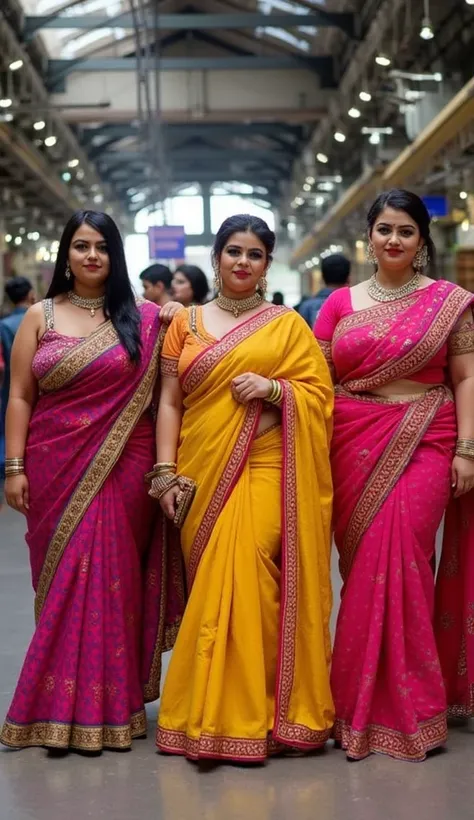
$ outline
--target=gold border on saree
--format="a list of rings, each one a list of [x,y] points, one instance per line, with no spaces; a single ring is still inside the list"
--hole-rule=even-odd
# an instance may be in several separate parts
[[[37,722],[26,725],[15,724],[6,719],[0,737],[0,741],[5,745],[15,748],[24,748],[32,746],[45,746],[53,748],[72,748],[85,751],[100,751],[105,748],[116,749],[126,749],[131,747],[133,739],[146,736],[147,730],[147,723],[145,709],[131,716],[129,724],[118,726],[108,724],[100,726],[87,726],[74,723],[46,722]]]
[[[376,724],[371,724],[363,731],[354,730],[351,726],[341,719],[336,720],[333,734],[334,738],[341,746],[348,756],[354,759],[362,759],[373,753],[387,754],[396,759],[410,761],[423,760],[429,751],[443,745],[447,739],[447,716],[444,712],[431,719],[420,723],[417,733],[408,735],[396,730]]]

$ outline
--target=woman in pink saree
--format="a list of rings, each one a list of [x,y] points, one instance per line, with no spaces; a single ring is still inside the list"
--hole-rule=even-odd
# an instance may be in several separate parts
[[[377,271],[369,282],[336,291],[325,303],[315,324],[315,333],[333,371],[336,388],[335,423],[331,457],[335,492],[333,525],[344,585],[335,639],[331,681],[336,710],[335,738],[351,759],[360,759],[375,751],[408,760],[423,760],[429,751],[445,743],[447,733],[447,706],[444,678],[449,674],[444,652],[441,665],[434,629],[435,588],[433,572],[436,534],[448,505],[464,499],[473,506],[474,466],[465,442],[474,440],[474,337],[471,310],[474,296],[448,281],[433,281],[421,273],[434,251],[429,229],[430,218],[421,200],[410,192],[396,190],[380,195],[369,213],[369,252]],[[462,621],[453,614],[451,640]],[[447,526],[445,549],[449,552],[453,534]]]
[[[17,335],[12,357],[12,378],[7,421],[6,501],[26,516],[35,603],[36,628],[0,738],[5,745],[16,747],[39,746],[97,752],[104,748],[125,749],[146,732],[144,702],[158,698],[161,652],[171,645],[179,614],[180,598],[165,582],[171,571],[164,546],[162,520],[148,495],[144,477],[154,464],[154,426],[150,406],[157,377],[159,353],[163,337],[159,310],[149,302],[136,303],[128,278],[121,237],[113,221],[103,213],[78,212],[64,230],[49,296],[29,311]]]

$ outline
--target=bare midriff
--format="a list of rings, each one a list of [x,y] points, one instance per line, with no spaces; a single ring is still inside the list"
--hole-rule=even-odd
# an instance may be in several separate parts
[[[256,434],[258,435],[264,432],[271,427],[277,424],[281,424],[281,413],[279,409],[275,408],[276,409],[270,408],[264,407],[264,408],[261,414]]]
[[[422,396],[428,391],[442,385],[436,384],[430,384],[422,383],[410,380],[398,380],[389,384],[366,392],[385,398],[397,398]]]

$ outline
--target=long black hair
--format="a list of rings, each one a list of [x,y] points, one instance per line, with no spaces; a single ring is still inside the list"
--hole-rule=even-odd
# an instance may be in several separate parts
[[[103,236],[106,242],[110,265],[110,272],[105,284],[104,316],[110,319],[123,346],[126,350],[131,361],[137,363],[140,359],[140,316],[128,274],[122,238],[117,225],[106,213],[80,210],[74,213],[66,225],[60,241],[53,277],[46,298],[53,298],[73,289],[73,277],[67,279],[66,272],[70,247],[75,234],[82,224],[87,224]]]
[[[200,267],[192,264],[185,264],[183,263],[176,268],[175,273],[182,273],[189,281],[193,294],[193,301],[197,304],[203,304],[209,292],[209,284],[206,276]]]
[[[275,234],[263,219],[247,214],[238,214],[228,218],[223,222],[216,235],[212,252],[212,260],[214,265],[219,262],[221,254],[229,239],[235,233],[252,233],[259,238],[266,250],[267,258],[267,262],[271,262],[276,240]]]
[[[367,218],[367,224],[369,237],[377,219],[385,208],[390,207],[397,210],[406,212],[418,226],[420,234],[426,245],[430,262],[429,263],[431,271],[435,271],[436,255],[436,249],[430,231],[431,217],[423,201],[416,194],[404,189],[392,189],[380,194],[370,208]]]

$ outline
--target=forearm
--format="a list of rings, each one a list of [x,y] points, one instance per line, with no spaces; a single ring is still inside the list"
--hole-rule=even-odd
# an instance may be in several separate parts
[[[20,458],[24,457],[28,433],[29,424],[33,408],[29,402],[22,398],[11,397],[8,404],[6,416],[6,458]]]
[[[458,439],[465,439],[474,440],[474,376],[461,380],[455,387],[455,396],[458,431]]]
[[[174,404],[169,404],[161,401],[158,412],[156,429],[157,447],[157,463],[172,462],[176,462],[179,438],[182,420],[182,409]]]

